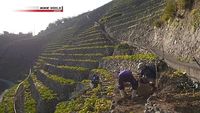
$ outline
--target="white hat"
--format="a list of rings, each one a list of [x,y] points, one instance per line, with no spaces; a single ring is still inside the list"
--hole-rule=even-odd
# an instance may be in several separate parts
[[[146,65],[142,62],[140,62],[137,67],[137,69],[140,69],[144,67]]]

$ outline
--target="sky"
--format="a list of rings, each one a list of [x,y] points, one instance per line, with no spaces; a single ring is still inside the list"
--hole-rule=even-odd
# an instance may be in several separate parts
[[[95,9],[113,0],[2,0],[0,3],[0,33],[3,33],[3,31],[7,31],[11,33],[20,33],[18,32],[26,33],[31,32],[35,35],[40,31],[45,29],[48,25],[50,23],[55,21],[59,19],[76,16],[85,12],[94,10]],[[64,10],[63,12],[17,12],[16,10],[26,9],[32,7],[61,7],[59,6],[63,6]]]

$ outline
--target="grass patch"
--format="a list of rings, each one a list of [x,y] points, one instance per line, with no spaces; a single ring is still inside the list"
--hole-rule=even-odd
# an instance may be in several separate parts
[[[66,59],[63,61],[67,61],[78,62],[93,62],[94,63],[99,61],[96,60],[78,60],[70,59]]]
[[[68,54],[66,55],[73,56],[103,56],[101,57],[106,56],[101,53],[93,53],[95,54],[91,53],[89,54]]]
[[[60,77],[56,75],[49,75],[49,78],[55,81],[57,81],[62,84],[64,85],[65,84],[74,84],[76,82],[74,80],[70,79],[66,79],[62,77]]]
[[[4,94],[2,102],[0,104],[0,113],[14,113],[14,101],[15,91],[18,85],[14,85],[14,86],[7,90],[8,91]]]
[[[58,58],[54,58],[48,57],[39,56],[39,59],[43,59],[50,60],[58,60]]]
[[[88,71],[88,68],[81,67],[71,66],[66,66],[62,65],[64,66],[57,66],[57,68],[63,69],[72,70],[83,71],[81,72],[85,71]]]
[[[100,86],[100,85],[96,88],[87,90],[84,94],[82,94],[77,98],[74,99],[70,101],[64,102],[62,102],[57,105],[55,113],[62,113],[64,112],[69,113],[73,112],[84,113],[90,113],[95,112],[93,113],[108,112],[109,110],[112,102],[111,100],[112,98],[110,97],[106,98],[106,96],[110,96],[114,89],[114,82],[112,79],[111,73],[104,69],[93,69],[92,72],[100,75],[102,79],[103,83],[107,82],[111,84],[107,87]],[[84,83],[88,83],[88,81],[83,81]],[[102,90],[103,89],[105,90]]]
[[[42,53],[41,56],[56,56],[56,55],[60,56],[64,56],[66,54],[60,53]]]
[[[119,55],[113,56],[103,57],[103,60],[133,60],[131,61],[140,60],[154,60],[158,57],[154,54],[136,54],[134,55]]]

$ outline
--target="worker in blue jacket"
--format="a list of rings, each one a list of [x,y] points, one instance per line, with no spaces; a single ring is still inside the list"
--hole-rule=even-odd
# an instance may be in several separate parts
[[[156,70],[155,65],[144,65],[146,64],[142,62],[138,64],[138,67],[137,67],[140,72],[139,74],[140,76],[140,82],[142,83],[146,83],[150,84],[153,88],[154,91],[156,89],[155,85],[156,77]]]

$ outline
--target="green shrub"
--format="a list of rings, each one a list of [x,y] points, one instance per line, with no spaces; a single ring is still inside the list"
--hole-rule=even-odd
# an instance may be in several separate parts
[[[115,48],[118,50],[125,49],[129,49],[131,47],[126,43],[121,43],[123,44],[118,44]]]
[[[193,9],[191,13],[192,17],[191,25],[193,26],[195,30],[200,26],[200,9]]]
[[[99,22],[101,23],[105,23],[109,21],[110,19],[121,16],[123,14],[119,13],[114,13],[114,14],[107,16],[103,16],[100,20]]]
[[[173,74],[172,76],[177,77],[186,76],[186,72],[180,70],[176,70]]]
[[[163,20],[159,19],[155,21],[154,21],[153,25],[158,28],[160,28],[163,24],[164,23]]]
[[[164,13],[161,18],[163,21],[167,21],[174,18],[176,13],[176,4],[175,0],[167,0],[166,2],[166,6],[164,10]]]
[[[193,0],[177,0],[177,8],[182,10],[187,9],[192,7]]]

